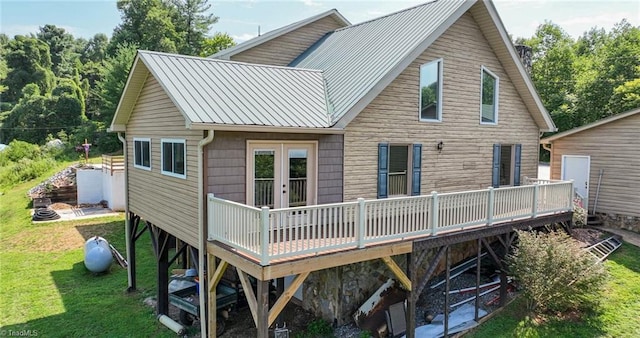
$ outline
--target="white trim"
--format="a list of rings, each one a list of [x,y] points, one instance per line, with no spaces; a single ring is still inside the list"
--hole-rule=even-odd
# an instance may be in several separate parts
[[[631,110],[615,115],[590,123],[573,129],[562,132],[556,134],[540,140],[540,143],[545,144],[551,143],[557,139],[558,139],[593,128],[612,122],[640,113],[640,108]]]
[[[319,144],[318,140],[265,140],[254,139],[246,141],[246,159],[245,184],[245,204],[253,206],[255,193],[254,190],[254,172],[255,168],[254,155],[255,150],[274,150],[274,186],[282,186],[282,180],[289,176],[283,172],[288,168],[285,164],[285,153],[286,145],[306,147],[310,147],[308,155],[308,160],[313,162],[310,169],[307,174],[308,186],[307,205],[316,205],[318,196],[318,160]],[[281,208],[285,200],[281,193],[274,196],[274,208]]]
[[[438,70],[438,87],[436,113],[436,119],[427,119],[422,117],[422,87],[420,82],[419,87],[419,107],[418,116],[420,122],[442,122],[443,100],[443,58],[439,58],[432,61],[420,65],[419,73],[420,81],[422,77],[422,71],[423,67],[429,66],[436,62]]]
[[[186,179],[187,175],[187,155],[186,140],[182,139],[162,138],[160,144],[160,155],[161,153],[160,165],[161,173],[164,175],[184,179]],[[169,171],[164,171],[164,144],[166,143],[179,144],[183,144],[184,148],[184,174],[179,174]]]
[[[151,153],[152,155],[151,148],[152,150],[151,138],[140,138],[134,137],[133,140],[133,161],[134,167],[140,169],[150,171],[152,170],[152,160]],[[149,166],[147,167],[143,165],[139,164],[136,163],[136,142],[148,142],[149,146],[148,150],[149,154]]]
[[[499,103],[499,82],[500,78],[494,73],[482,64],[481,68],[480,89],[480,125],[498,125]],[[493,112],[494,122],[482,122],[483,113],[482,109],[483,103],[483,98],[484,74],[485,72],[494,78],[495,82],[493,100],[494,98],[494,107]]]
[[[344,134],[346,130],[333,127],[327,128],[292,127],[281,127],[261,125],[242,125],[240,124],[236,125],[226,124],[204,123],[192,123],[189,127],[193,130],[204,130],[231,131],[253,132],[288,133],[296,133],[301,134],[305,133],[314,134]]]

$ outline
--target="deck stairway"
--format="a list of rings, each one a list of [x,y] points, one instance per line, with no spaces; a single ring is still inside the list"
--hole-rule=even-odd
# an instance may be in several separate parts
[[[585,249],[590,253],[600,262],[602,261],[623,244],[619,237],[615,236],[612,236]]]

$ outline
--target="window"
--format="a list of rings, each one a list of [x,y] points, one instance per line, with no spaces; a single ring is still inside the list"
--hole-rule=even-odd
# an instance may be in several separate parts
[[[150,142],[151,142],[149,138],[134,138],[134,167],[147,170],[151,170],[150,154],[151,150]]]
[[[184,139],[161,139],[161,152],[162,174],[180,178],[186,178],[185,155],[186,144]]]
[[[385,198],[389,196],[406,195],[420,195],[421,173],[421,161],[422,144],[404,145],[390,145],[387,143],[379,143],[378,148],[378,198]]]
[[[498,109],[499,87],[499,78],[487,69],[482,66],[481,77],[481,110],[480,114],[481,124],[498,124]]]
[[[420,121],[441,121],[442,109],[442,59],[439,59],[432,62],[425,64],[420,67]]]
[[[494,144],[493,155],[493,176],[492,183],[493,187],[508,186],[516,186],[520,185],[521,150],[521,144]]]

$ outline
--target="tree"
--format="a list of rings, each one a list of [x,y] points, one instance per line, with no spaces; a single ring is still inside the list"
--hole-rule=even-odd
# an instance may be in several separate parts
[[[170,7],[164,2],[160,0],[118,0],[117,5],[118,9],[121,13],[122,23],[115,28],[113,34],[108,54],[115,55],[118,46],[126,44],[134,44],[138,45],[140,49],[168,52],[178,52],[177,46],[181,44],[183,37],[176,31],[176,27],[172,21],[173,14]]]
[[[109,43],[109,39],[106,35],[102,33],[98,33],[88,40],[82,51],[80,58],[84,65],[88,62],[100,62],[105,59]]]
[[[212,55],[222,50],[226,49],[235,45],[233,38],[226,33],[218,32],[211,37],[205,39],[202,44],[202,48],[200,52],[200,56],[205,57]]]
[[[211,7],[207,0],[171,0],[175,7],[173,21],[177,31],[183,36],[182,42],[179,46],[178,52],[182,54],[193,55],[201,55],[203,48],[203,44],[211,26],[217,22],[219,18],[208,12]]]
[[[636,108],[640,108],[640,78],[637,78],[631,81],[628,81],[614,89],[614,92],[609,101],[608,106],[611,111],[615,113],[621,113]]]
[[[112,57],[107,58],[104,63],[104,67],[102,71],[102,79],[97,83],[97,87],[101,101],[101,109],[97,112],[93,112],[94,116],[97,120],[109,125],[111,122],[121,95],[125,86],[129,71],[135,58],[137,51],[137,46],[130,44],[125,44],[118,46],[116,54]]]
[[[74,52],[74,40],[73,36],[65,31],[65,29],[53,25],[47,24],[47,25],[40,27],[37,36],[38,39],[46,43],[49,47],[52,65],[52,70],[57,77],[71,77],[74,72],[74,59],[79,56]]]
[[[18,35],[7,45],[6,63],[9,70],[6,77],[1,84],[7,87],[2,99],[6,102],[16,102],[20,99],[22,90],[27,84],[33,83],[37,85],[42,93],[48,93],[52,89],[54,82],[54,76],[51,70],[51,58],[49,52],[49,48],[47,44],[35,38],[27,37]]]

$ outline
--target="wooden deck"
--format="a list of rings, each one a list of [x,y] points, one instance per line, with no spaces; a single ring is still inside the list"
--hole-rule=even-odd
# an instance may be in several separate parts
[[[303,271],[314,270],[413,252],[413,242],[431,242],[435,243],[470,240],[533,226],[570,221],[572,213],[572,182],[548,182],[543,185],[535,184],[526,186],[431,195],[351,202],[272,210],[267,208],[259,209],[209,196],[209,235],[208,252],[262,280],[297,274]]]

